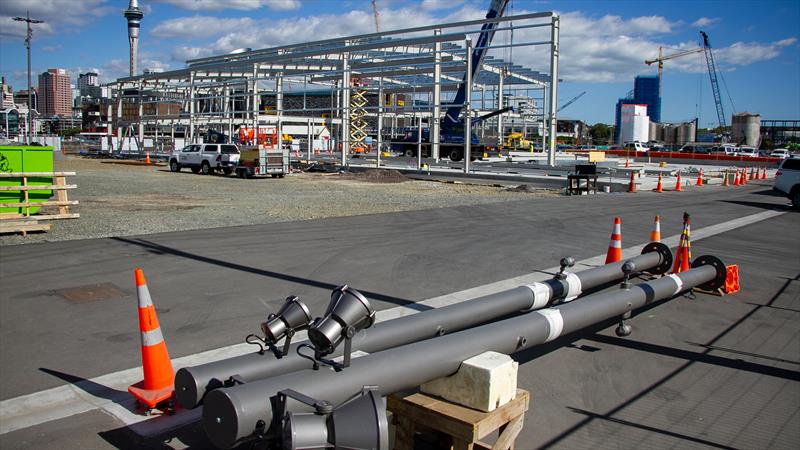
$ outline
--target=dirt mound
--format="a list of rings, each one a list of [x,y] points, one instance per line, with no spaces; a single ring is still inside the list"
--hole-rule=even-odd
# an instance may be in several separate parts
[[[401,183],[409,180],[410,179],[397,170],[380,169],[376,170],[369,170],[361,172],[349,172],[340,174],[343,179],[375,183]]]

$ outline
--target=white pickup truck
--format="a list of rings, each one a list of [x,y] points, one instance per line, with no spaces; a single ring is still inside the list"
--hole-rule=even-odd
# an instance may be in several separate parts
[[[789,197],[795,209],[800,209],[800,157],[791,157],[783,160],[776,174],[773,189]]]
[[[217,170],[221,170],[226,174],[231,174],[238,164],[239,160],[240,152],[237,146],[233,144],[191,144],[173,153],[170,158],[169,165],[171,171],[176,172],[180,171],[184,167],[188,167],[194,173],[201,173],[205,175],[212,174]]]

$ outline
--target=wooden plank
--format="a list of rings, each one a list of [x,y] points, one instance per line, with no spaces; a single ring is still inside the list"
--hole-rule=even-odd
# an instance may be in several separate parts
[[[51,225],[47,224],[36,224],[34,225],[24,225],[8,226],[4,226],[0,225],[0,233],[23,233],[25,236],[27,232],[34,231],[48,231],[51,229]]]
[[[22,207],[31,206],[35,207],[37,206],[41,207],[48,206],[57,206],[74,205],[78,205],[80,201],[74,200],[69,200],[67,201],[52,201],[32,202],[0,203],[0,208],[13,207]]]
[[[513,450],[514,443],[518,435],[521,431],[523,427],[524,414],[513,419],[501,429],[501,432],[497,440],[491,450]]]
[[[42,190],[49,190],[72,189],[76,189],[78,185],[66,185],[62,186],[54,185],[32,185],[28,186],[0,186],[0,191],[19,191]]]
[[[35,220],[2,220],[1,222],[0,220],[0,225],[8,227],[9,226],[26,225],[31,224],[35,225],[39,222]]]
[[[67,191],[62,189],[56,191],[57,202],[64,202],[68,200],[67,195]],[[66,186],[65,177],[61,176],[57,176],[55,179],[55,184],[58,186]],[[59,206],[59,215],[69,214],[69,206]]]
[[[32,219],[39,220],[43,220],[66,219],[76,219],[80,217],[80,213],[71,213],[67,214],[57,214],[43,215],[37,214],[30,216]]]
[[[0,178],[10,178],[33,177],[45,177],[68,176],[72,176],[76,175],[76,172],[13,172],[9,173],[0,173]]]
[[[22,214],[16,213],[0,213],[0,220],[15,219],[22,218],[23,216]]]

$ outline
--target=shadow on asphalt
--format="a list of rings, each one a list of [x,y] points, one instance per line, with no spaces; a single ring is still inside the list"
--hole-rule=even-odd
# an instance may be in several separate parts
[[[117,449],[128,450],[158,449],[163,450],[178,448],[185,449],[209,449],[214,448],[208,439],[200,421],[192,423],[155,436],[143,437],[137,434],[128,427],[122,427],[97,433],[100,437]]]
[[[123,401],[128,400],[130,396],[126,391],[120,391],[92,381],[88,379],[69,374],[55,370],[46,368],[39,368],[40,371],[65,381],[90,394],[96,397],[102,398],[113,402],[122,405]]]
[[[718,200],[725,203],[741,205],[746,206],[756,207],[769,210],[780,211],[791,211],[791,207],[788,203],[788,198],[786,204],[767,203],[763,202],[758,202],[738,200]]]
[[[604,415],[572,407],[567,408],[575,413],[581,414],[593,419],[599,419],[611,422],[617,424],[635,428],[646,431],[656,433],[683,440],[715,448],[728,449],[734,449],[730,447],[703,439],[650,426]]]
[[[236,270],[296,283],[328,290],[334,290],[338,285],[277,272],[256,268],[196,254],[155,243],[144,239],[119,237],[111,237],[110,239],[145,248],[149,252],[157,254],[168,254]],[[412,301],[382,294],[358,289],[364,295],[371,299],[408,307],[420,311],[432,309],[432,307],[416,303]]]
[[[761,309],[772,306],[780,297],[793,281],[800,280],[800,275],[792,279],[788,279],[777,291],[766,304],[758,305],[705,344],[706,349],[700,353],[689,352],[693,358],[638,393],[610,410],[605,414],[591,414],[566,430],[542,444],[539,448],[549,448],[556,445],[594,420],[600,418],[610,418],[671,380],[697,362],[705,362],[701,360],[708,356],[715,344],[749,319]],[[518,353],[515,357],[521,364],[542,355],[582,338],[590,339],[596,332],[615,324],[617,320],[611,319],[562,338],[556,339],[547,344]],[[667,299],[652,303],[638,310],[635,317],[671,299]],[[786,371],[785,375],[792,375],[791,381],[800,379],[800,372]],[[603,338],[614,339],[616,338],[604,336]],[[680,351],[676,349],[669,349],[675,351]],[[721,447],[716,443],[714,446]]]

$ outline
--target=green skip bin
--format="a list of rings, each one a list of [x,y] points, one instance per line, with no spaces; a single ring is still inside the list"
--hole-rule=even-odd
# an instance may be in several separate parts
[[[41,146],[0,146],[0,173],[41,172],[53,173],[53,148]],[[0,190],[0,204],[13,203],[21,203],[25,201],[24,190]],[[40,202],[47,201],[53,194],[52,190],[29,190],[28,195],[28,202]],[[27,177],[27,185],[53,185],[52,177]],[[22,177],[0,177],[0,186],[21,186],[23,182]],[[0,213],[12,213],[25,214],[25,207],[0,207]],[[37,207],[30,207],[30,213],[33,214],[41,208]]]

